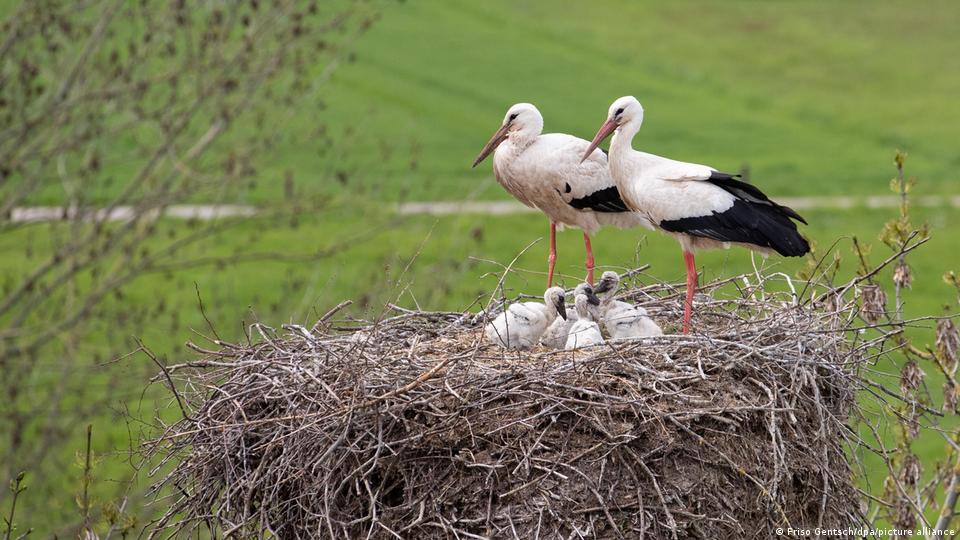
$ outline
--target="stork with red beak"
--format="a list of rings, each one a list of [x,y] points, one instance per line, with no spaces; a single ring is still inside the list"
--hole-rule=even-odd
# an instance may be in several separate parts
[[[641,226],[654,228],[642,215],[628,210],[621,197],[608,170],[606,155],[601,151],[584,152],[591,143],[573,136],[559,133],[542,134],[544,120],[536,107],[528,103],[518,103],[509,108],[499,128],[483,148],[473,163],[474,168],[494,151],[493,167],[496,179],[508,192],[525,205],[541,210],[550,219],[550,250],[548,260],[547,287],[552,286],[556,259],[556,227],[570,226],[582,229],[586,255],[587,282],[592,284],[595,263],[589,238],[604,225],[613,225],[622,228]]]
[[[773,251],[785,256],[802,256],[810,251],[809,243],[799,232],[793,220],[807,223],[796,211],[772,201],[756,187],[739,179],[740,175],[721,173],[708,166],[683,162],[633,150],[631,142],[643,123],[644,109],[634,96],[626,96],[618,99],[609,107],[607,118],[582,156],[586,160],[604,139],[613,134],[609,152],[610,173],[627,207],[645,217],[658,229],[674,236],[681,244],[687,271],[687,287],[684,308],[683,333],[689,333],[697,274],[694,256],[695,249],[723,247],[735,244],[766,254]]]

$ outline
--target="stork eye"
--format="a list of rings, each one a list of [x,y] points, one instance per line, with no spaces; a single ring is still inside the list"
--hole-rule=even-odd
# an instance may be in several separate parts
[[[618,116],[624,112],[624,108],[620,107],[622,108],[618,108],[615,112],[615,115]]]
[[[510,115],[509,120],[511,121],[515,120],[518,116],[518,113],[514,113]]]

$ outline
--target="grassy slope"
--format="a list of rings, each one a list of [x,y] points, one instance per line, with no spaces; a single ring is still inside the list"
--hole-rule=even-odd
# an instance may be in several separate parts
[[[513,101],[530,101],[541,107],[549,131],[569,132],[590,139],[614,97],[635,93],[647,107],[647,119],[637,143],[654,152],[730,170],[749,162],[756,180],[773,193],[785,195],[873,193],[888,174],[891,151],[898,146],[911,150],[913,172],[925,179],[929,192],[954,192],[960,152],[952,141],[960,115],[960,51],[952,36],[960,17],[959,4],[942,2],[915,9],[911,4],[712,2],[659,3],[573,2],[546,5],[535,2],[421,2],[387,7],[383,21],[358,45],[357,62],[339,69],[325,99],[330,108],[316,116],[351,146],[340,166],[362,170],[356,176],[382,197],[457,198],[475,191],[480,198],[503,197],[501,191],[482,181],[489,176],[489,164],[471,172],[466,168]],[[318,120],[306,113],[292,129],[289,154],[277,154],[284,163],[296,157],[300,139],[292,135]]]
[[[546,129],[591,137],[615,96],[637,95],[647,108],[646,124],[637,141],[646,150],[731,171],[749,163],[757,182],[778,195],[874,193],[878,179],[888,176],[891,151],[899,146],[912,152],[912,172],[925,179],[927,191],[955,193],[960,152],[954,142],[960,115],[960,46],[953,33],[960,22],[960,4],[944,0],[926,3],[922,10],[907,2],[682,2],[486,2],[424,0],[382,4],[383,18],[356,45],[356,61],[344,63],[295,116],[283,115],[283,131],[253,191],[237,198],[248,203],[280,199],[285,171],[294,170],[301,192],[384,198],[502,198],[506,195],[488,182],[489,164],[471,172],[469,164],[512,102],[529,101],[539,105],[546,118]],[[87,188],[101,199],[116,191],[137,161],[117,156],[106,161],[111,185]],[[57,204],[60,187],[54,186],[32,202]],[[334,179],[343,171],[347,188]],[[124,140],[111,147],[122,152]]]
[[[313,101],[290,124],[247,202],[279,199],[283,170],[294,169],[301,191],[376,198],[500,198],[506,196],[490,178],[489,163],[473,171],[467,167],[510,103],[522,100],[538,103],[547,118],[547,129],[591,136],[615,96],[633,92],[646,104],[647,124],[638,141],[648,150],[732,170],[749,162],[755,180],[774,195],[884,193],[893,147],[910,150],[909,171],[922,179],[923,193],[956,192],[954,170],[960,162],[952,131],[960,120],[960,59],[953,33],[960,16],[960,5],[944,2],[928,4],[921,11],[910,4],[707,2],[619,4],[614,2],[543,4],[532,2],[441,2],[437,0],[386,5],[383,20],[358,44],[357,62],[344,65],[321,91],[325,108]],[[389,298],[431,309],[460,309],[491,289],[496,280],[483,274],[498,268],[477,258],[506,262],[547,229],[539,216],[412,218],[348,252],[318,263],[245,265],[222,270],[204,267],[173,276],[149,275],[132,284],[104,311],[107,319],[155,302],[160,290],[167,307],[130,329],[168,359],[182,358],[189,328],[204,329],[195,302],[194,281],[200,286],[209,314],[225,338],[241,337],[241,320],[261,319],[269,324],[307,320],[345,297],[361,301],[353,313],[374,309]],[[307,252],[348,231],[368,226],[350,206],[291,225],[250,222],[201,251],[265,249]],[[952,299],[938,275],[958,265],[959,241],[945,232],[960,226],[960,212],[928,212],[936,238],[912,258],[918,277],[907,303],[908,314],[931,313]],[[656,235],[610,230],[594,241],[600,264],[622,268],[651,262],[653,276],[680,280],[682,265],[674,242]],[[847,233],[873,239],[888,213],[852,211],[809,212],[810,233],[822,246]],[[73,509],[63,490],[77,485],[78,470],[69,470],[60,478],[33,479],[53,486],[51,499],[34,494],[23,508],[42,529]],[[533,293],[541,287],[545,246],[541,241],[517,262],[529,272],[510,279],[508,287]],[[704,254],[699,260],[708,278],[750,269],[750,257],[737,250]],[[50,236],[47,226],[34,226],[0,238],[5,253],[19,254],[30,245],[40,257]],[[581,275],[582,250],[578,233],[560,235],[560,267],[569,286]],[[113,428],[107,413],[94,425],[100,451],[126,447],[126,427]],[[105,329],[84,345],[91,351],[115,353],[131,349],[128,334]],[[0,275],[14,281],[36,259],[3,257]],[[942,443],[927,438],[918,447],[928,459],[942,451]],[[771,259],[770,263],[792,273],[798,263]],[[83,374],[86,384],[100,384],[106,373]],[[346,187],[329,179],[336,170],[347,171]],[[68,456],[80,447],[80,425],[76,442],[63,448]],[[334,141],[316,137],[321,124]],[[104,477],[124,466],[105,464]],[[54,190],[40,202],[59,203]],[[140,397],[133,389],[117,403]]]

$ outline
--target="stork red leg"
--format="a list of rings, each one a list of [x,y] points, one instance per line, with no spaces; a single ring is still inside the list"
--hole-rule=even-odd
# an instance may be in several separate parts
[[[695,264],[694,254],[690,251],[684,250],[683,254],[685,262],[687,275],[686,286],[687,284],[686,298],[684,308],[683,333],[688,335],[690,328],[690,324],[692,313],[693,301],[695,290],[697,286],[697,272]]]
[[[556,253],[556,224],[551,221],[550,228],[550,249],[548,257],[548,269],[547,288],[553,287],[552,286],[555,264],[557,256]]]
[[[585,264],[587,272],[586,280],[588,284],[593,285],[594,270],[595,264],[592,248],[589,236],[584,231],[583,236],[586,255]]]

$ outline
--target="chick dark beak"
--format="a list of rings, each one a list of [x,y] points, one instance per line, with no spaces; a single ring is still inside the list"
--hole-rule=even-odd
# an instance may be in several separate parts
[[[508,137],[510,124],[509,122],[500,127],[493,135],[483,148],[471,166],[476,167],[481,162],[503,142]]]
[[[599,283],[594,287],[593,292],[602,294],[610,291],[613,285],[612,281],[608,280],[601,279]]]
[[[600,301],[599,297],[597,297],[592,288],[588,288],[585,290],[585,294],[587,297],[589,304],[596,306],[600,305],[601,301]]]
[[[565,301],[562,297],[556,301],[557,312],[562,319],[567,320],[567,315]]]

